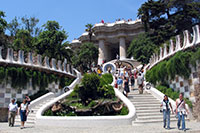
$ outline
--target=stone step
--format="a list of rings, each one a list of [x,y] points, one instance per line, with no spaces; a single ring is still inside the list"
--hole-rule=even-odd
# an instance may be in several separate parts
[[[160,111],[160,107],[158,106],[153,106],[149,107],[137,107],[136,110],[153,110],[151,109],[155,110],[153,109]]]
[[[151,110],[153,109],[149,110],[137,110],[136,108],[136,113],[160,113],[160,110],[156,109],[155,109]]]
[[[132,92],[128,93],[129,96],[135,96],[142,97],[147,96],[151,96],[153,95],[149,93],[143,94],[130,93]]]
[[[138,107],[160,107],[160,104],[158,103],[156,104],[135,104],[133,105],[137,108]]]
[[[131,102],[150,102],[148,103],[153,102],[159,102],[160,104],[159,100],[155,99],[150,99],[152,100],[146,99],[130,99]]]
[[[153,97],[145,98],[133,97],[134,98],[130,98],[130,100],[149,100],[147,101],[154,100],[159,100]]]
[[[142,116],[136,118],[139,120],[144,120],[157,119],[163,119],[163,115],[159,116]],[[170,119],[174,119],[175,117],[176,116],[172,115],[171,114]]]
[[[135,114],[139,117],[146,116],[163,116],[163,114],[161,113],[155,112],[151,112],[145,113],[147,112],[143,112]]]
[[[144,96],[132,95],[128,95],[128,98],[156,98],[151,95]]]
[[[133,104],[134,105],[138,105],[142,104],[140,105],[145,104],[150,104],[148,105],[154,104],[158,104],[159,103],[160,105],[160,102],[156,101],[152,102],[140,101],[139,102],[131,101]]]

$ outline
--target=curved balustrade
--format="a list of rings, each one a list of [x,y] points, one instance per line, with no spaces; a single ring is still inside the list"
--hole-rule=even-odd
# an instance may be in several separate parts
[[[183,42],[183,44],[181,44],[181,40],[180,35],[178,35],[176,36],[176,40],[175,44],[171,38],[170,42],[169,49],[167,49],[167,44],[164,44],[164,47],[160,47],[160,52],[158,53],[154,53],[150,59],[150,69],[157,64],[163,60],[168,58],[176,53],[176,52],[187,49],[188,48],[198,45],[200,45],[200,28],[199,30],[200,26],[199,25],[195,25],[197,26],[192,27],[193,32],[192,36],[194,37],[191,37],[191,35],[188,30],[185,30],[183,33],[184,37]],[[190,41],[190,36],[192,39],[192,41]]]
[[[14,53],[13,49],[9,48],[7,50],[7,54],[6,59],[3,59],[2,56],[2,52],[3,48],[1,46],[0,49],[0,63],[10,64],[23,66],[26,67],[38,68],[38,69],[42,70],[42,69],[46,71],[56,72],[62,74],[66,74],[71,77],[76,77],[75,73],[73,69],[73,66],[69,64],[67,64],[67,59],[65,59],[63,63],[60,60],[56,61],[56,59],[52,58],[51,61],[51,67],[50,65],[49,58],[47,57],[44,58],[44,60],[42,60],[42,56],[38,54],[37,56],[32,56],[34,55],[30,52],[28,53],[27,62],[26,59],[24,56],[24,51],[20,50],[18,51],[18,55],[16,60],[15,61],[13,52]],[[44,61],[44,66],[43,64]],[[37,60],[34,60],[35,59]]]

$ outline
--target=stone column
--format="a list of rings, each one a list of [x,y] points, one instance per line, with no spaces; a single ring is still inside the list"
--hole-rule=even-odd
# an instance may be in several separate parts
[[[104,62],[102,61],[105,60],[105,42],[102,38],[100,41],[99,39],[99,52],[98,61],[98,65],[100,65]]]
[[[125,37],[120,37],[119,42],[119,47],[120,59],[125,59],[126,57],[126,48]]]

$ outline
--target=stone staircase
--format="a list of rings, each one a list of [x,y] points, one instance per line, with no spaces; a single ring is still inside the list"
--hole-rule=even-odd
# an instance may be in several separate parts
[[[36,114],[39,109],[46,103],[54,99],[55,98],[50,98],[48,99],[36,106],[31,109],[30,110],[29,114],[28,115],[27,120],[25,124],[25,128],[26,126],[30,127],[34,127],[36,118]],[[15,119],[15,125],[20,125],[21,127],[21,124],[20,115],[17,115]]]
[[[160,107],[161,101],[160,101],[157,99],[150,93],[144,91],[144,94],[139,94],[138,90],[135,90],[130,92],[128,97],[131,102],[132,102],[136,109],[136,115],[137,117],[135,121],[133,121],[133,124],[140,124],[155,123],[159,123],[163,122],[163,115],[164,114],[160,113]],[[175,115],[171,114],[170,122],[171,121],[177,121],[177,118],[176,120]]]

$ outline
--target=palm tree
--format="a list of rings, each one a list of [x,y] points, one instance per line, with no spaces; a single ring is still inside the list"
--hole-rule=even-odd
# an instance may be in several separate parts
[[[88,24],[84,26],[88,29],[85,30],[88,32],[89,38],[90,43],[92,40],[93,28],[92,30],[93,26],[92,24]]]

